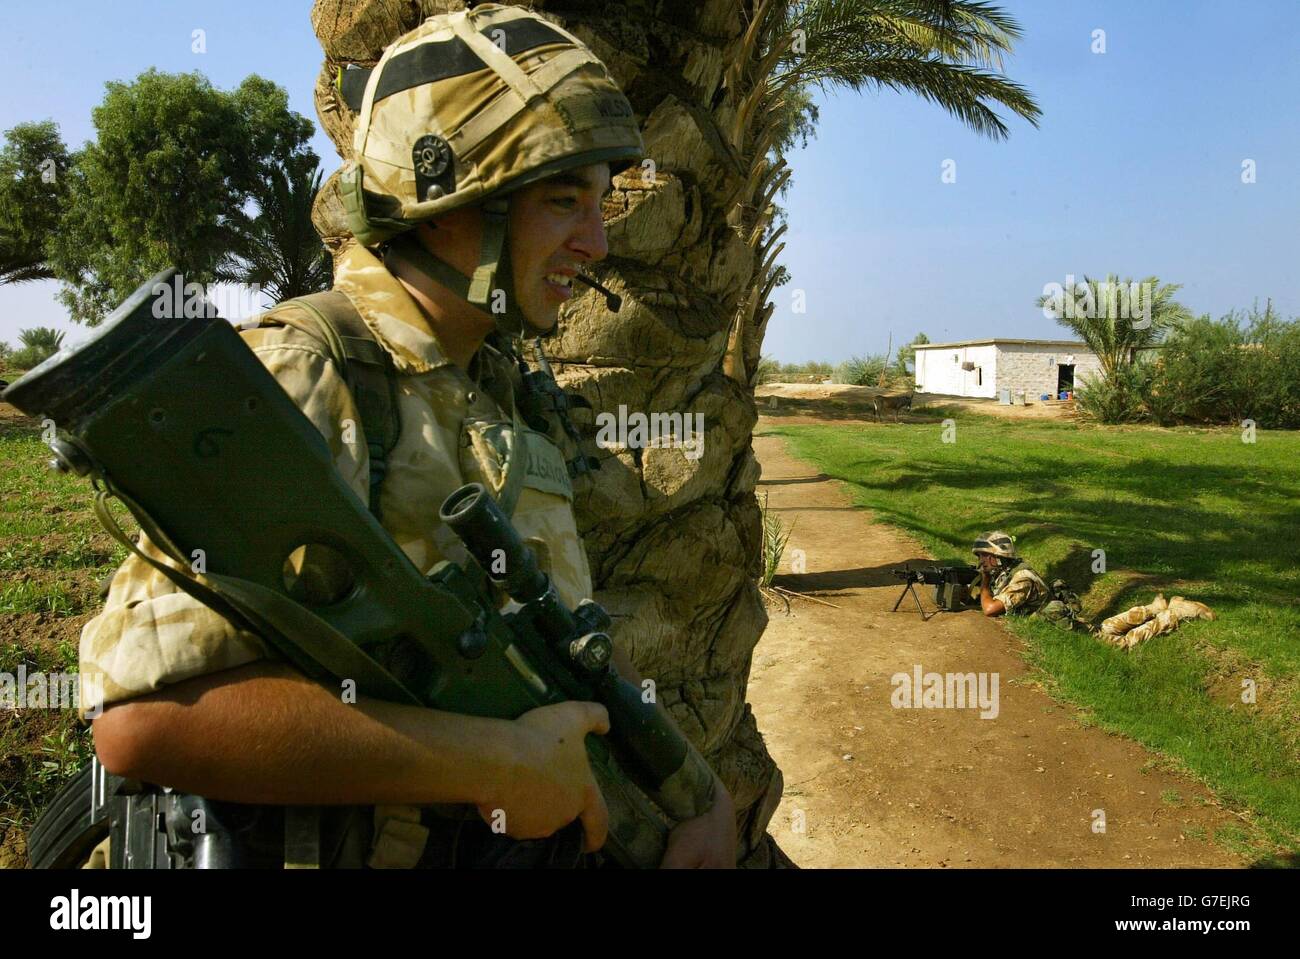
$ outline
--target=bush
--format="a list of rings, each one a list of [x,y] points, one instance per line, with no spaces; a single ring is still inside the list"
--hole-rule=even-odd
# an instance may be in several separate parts
[[[836,368],[834,379],[837,383],[862,386],[876,386],[879,382],[881,374],[885,368],[885,358],[881,355],[871,355],[866,357],[854,356],[842,363]]]
[[[1078,406],[1085,414],[1104,423],[1116,423],[1135,422],[1147,418],[1146,398],[1149,391],[1153,371],[1150,363],[1139,362],[1131,365],[1120,367],[1113,377],[1081,377],[1075,392],[1075,399]]]
[[[1081,410],[1106,424],[1152,419],[1163,425],[1191,423],[1236,424],[1247,418],[1264,428],[1300,428],[1300,320],[1282,321],[1268,305],[1262,313],[1256,308],[1245,314],[1230,313],[1216,322],[1205,316],[1181,324],[1172,331],[1156,357],[1124,366],[1109,380],[1082,380],[1076,395]]]
[[[1266,428],[1300,428],[1300,320],[1282,321],[1269,304],[1263,312],[1253,308],[1248,314],[1230,313],[1216,322],[1205,316],[1185,324],[1170,336],[1158,362],[1149,405],[1153,416],[1161,423],[1237,423],[1247,418]]]
[[[770,357],[762,357],[754,374],[754,385],[762,385],[769,382],[778,381],[782,367],[780,362]]]

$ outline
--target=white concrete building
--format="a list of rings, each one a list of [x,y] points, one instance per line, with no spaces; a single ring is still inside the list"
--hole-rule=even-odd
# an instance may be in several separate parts
[[[1080,376],[1099,376],[1100,366],[1097,356],[1081,342],[1068,341],[1008,339],[996,338],[921,345],[915,346],[915,370],[916,392],[972,397],[999,397],[1002,390],[1023,391],[1028,402],[1036,402],[1043,393],[1056,397],[1062,391],[1073,390]]]

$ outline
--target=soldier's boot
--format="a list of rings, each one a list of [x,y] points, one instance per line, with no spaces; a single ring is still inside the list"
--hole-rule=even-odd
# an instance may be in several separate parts
[[[1117,645],[1129,649],[1146,640],[1174,630],[1183,620],[1194,619],[1203,619],[1212,620],[1216,618],[1214,612],[1204,604],[1186,599],[1180,596],[1176,596],[1168,601],[1166,609],[1160,612],[1152,619],[1111,640]]]
[[[1210,607],[1202,603],[1186,599],[1180,596],[1175,596],[1169,602],[1169,609],[1176,614],[1179,620],[1197,619],[1215,620],[1216,616]]]
[[[1135,628],[1141,626],[1168,609],[1169,605],[1162,594],[1158,594],[1150,604],[1135,606],[1123,612],[1110,617],[1102,622],[1098,631],[1100,636],[1112,644],[1128,648],[1129,644],[1125,642],[1126,634]]]

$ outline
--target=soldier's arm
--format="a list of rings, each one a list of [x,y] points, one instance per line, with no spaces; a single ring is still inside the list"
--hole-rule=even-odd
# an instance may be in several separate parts
[[[983,613],[988,617],[995,617],[1006,613],[1006,607],[1002,600],[995,598],[990,589],[988,571],[981,566],[980,602]]]
[[[981,602],[986,615],[995,616],[1003,612],[1011,614],[1027,604],[1035,602],[1041,595],[1040,579],[1029,570],[1022,568],[1017,570],[999,593],[990,595],[990,603],[984,603],[984,592],[981,593]],[[1031,604],[1027,609],[1034,609]]]
[[[608,731],[608,714],[598,704],[569,702],[537,709],[514,721],[481,718],[361,698],[354,705],[282,664],[261,662],[176,683],[159,692],[111,706],[93,722],[99,761],[111,772],[215,799],[254,804],[394,804],[473,803],[488,818],[497,808],[505,812],[506,833],[516,838],[544,837],[577,818],[582,820],[590,850],[604,843],[608,813],[588,765],[584,735]]]
[[[108,707],[94,723],[95,743],[101,761],[109,771],[213,798],[252,803],[418,803],[479,801],[488,797],[491,784],[510,777],[513,765],[510,723],[456,715],[361,698],[354,705],[281,663],[260,662],[171,684],[162,691]]]

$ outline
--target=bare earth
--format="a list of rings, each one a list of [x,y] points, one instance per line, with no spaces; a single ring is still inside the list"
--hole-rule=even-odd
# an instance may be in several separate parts
[[[843,487],[787,453],[783,439],[763,435],[766,426],[809,419],[762,417],[753,442],[763,471],[759,492],[792,533],[781,569],[787,570],[797,548],[806,553],[806,573],[778,575],[776,585],[816,595],[839,609],[794,599],[789,616],[777,605],[755,653],[748,696],[769,749],[785,774],[785,795],[769,828],[785,852],[801,867],[909,866],[914,867],[1240,867],[1247,860],[1208,840],[1219,827],[1241,823],[1201,786],[1166,767],[1138,744],[1079,723],[1074,709],[1056,703],[1031,682],[1015,636],[977,611],[942,613],[923,624],[910,597],[897,613],[889,612],[902,587],[890,569],[925,556],[917,543],[893,528],[872,523],[870,512],[854,506]],[[927,672],[999,674],[999,713],[983,720],[978,709],[894,709],[892,675],[911,673],[917,663]],[[1094,831],[1095,810],[1104,810],[1105,832]],[[926,587],[921,598],[931,608],[932,595]]]
[[[835,419],[873,419],[872,397],[888,391],[871,387],[842,384],[805,384],[769,383],[756,388],[755,395],[760,410],[769,415],[787,416],[792,414]],[[1002,405],[995,400],[918,393],[914,395],[913,408],[928,406],[955,407],[983,414],[1012,419],[1055,419],[1070,415],[1075,407],[1073,401],[1033,401],[1024,406]],[[814,422],[814,419],[803,419],[798,422]],[[905,413],[901,420],[908,421]]]

